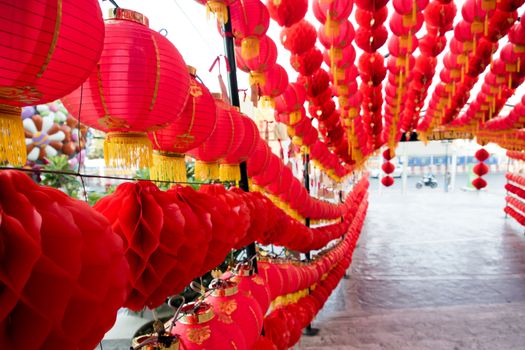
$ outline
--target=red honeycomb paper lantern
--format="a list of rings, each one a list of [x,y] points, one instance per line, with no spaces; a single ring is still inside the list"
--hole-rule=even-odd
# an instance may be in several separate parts
[[[71,198],[56,189],[38,186],[25,174],[19,172],[1,171],[0,176],[0,242],[3,263],[0,272],[0,335],[0,349],[10,349],[23,348],[29,350],[57,348],[88,350],[94,349],[115,321],[117,311],[122,305],[128,291],[127,287],[128,265],[124,258],[123,242],[112,230],[107,220],[83,202]],[[31,339],[26,338],[30,329]]]
[[[104,28],[100,8],[97,1],[90,0],[79,3],[69,0],[59,1],[44,1],[26,0],[15,2],[2,0],[0,4],[0,11],[3,15],[0,21],[0,49],[2,53],[0,60],[0,163],[8,162],[13,165],[21,166],[26,163],[26,146],[24,142],[24,131],[20,116],[22,106],[42,104],[53,101],[71,92],[83,83],[99,59],[103,48]]]
[[[386,176],[381,179],[381,184],[382,182],[383,186],[388,187],[392,186],[394,183],[394,179],[390,176]]]
[[[121,167],[138,167],[142,168],[151,166],[151,143],[145,134],[166,127],[176,120],[182,111],[188,98],[190,79],[185,62],[180,54],[167,38],[155,31],[149,29],[147,18],[136,12],[117,8],[111,13],[115,16],[105,22],[106,32],[103,51],[99,62],[85,83],[62,100],[72,115],[79,116],[84,124],[107,133],[104,148],[107,165]]]
[[[281,32],[280,37],[281,42],[285,48],[293,54],[301,54],[309,50],[314,47],[317,39],[317,32],[314,26],[309,22],[303,19],[297,23],[288,28],[284,28]]]
[[[206,141],[213,131],[216,125],[217,119],[217,110],[215,104],[214,98],[206,87],[196,79],[196,71],[193,67],[189,67],[191,77],[190,80],[190,95],[185,107],[178,120],[166,128],[153,132],[148,135],[153,145],[153,166],[150,170],[150,175],[152,180],[159,180],[181,182],[187,181],[186,172],[185,153],[199,146]]]

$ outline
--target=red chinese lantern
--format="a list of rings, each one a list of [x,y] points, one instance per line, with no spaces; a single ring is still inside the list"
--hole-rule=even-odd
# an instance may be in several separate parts
[[[296,23],[304,18],[308,9],[308,0],[268,0],[267,5],[271,18],[273,19],[281,26],[289,27]]]
[[[279,350],[284,350],[288,349],[288,344],[289,344],[291,335],[289,327],[288,327],[290,315],[284,308],[279,308],[272,311],[269,315],[265,317],[264,324],[265,336],[268,337],[277,348]]]
[[[249,294],[242,293],[235,282],[220,279],[212,282],[209,287],[212,289],[211,295],[205,298],[205,302],[211,305],[219,320],[227,324],[236,324],[240,329],[244,338],[246,349],[251,349],[260,335],[263,324],[263,314],[257,301]]]
[[[129,267],[125,260],[122,240],[112,231],[108,221],[85,203],[71,198],[57,189],[36,185],[27,174],[3,170],[0,174],[0,231],[2,251],[2,264],[0,300],[0,348],[5,349],[23,348],[29,350],[57,348],[88,350],[94,349],[114,323],[117,312],[128,294],[127,279]],[[31,338],[27,339],[30,328]]]
[[[312,24],[307,21],[303,19],[297,23],[288,28],[284,28],[281,32],[280,37],[281,42],[285,48],[293,54],[301,54],[309,50],[314,47],[317,39],[317,32],[315,28]]]
[[[219,179],[219,168],[218,161],[224,158],[230,151],[234,143],[233,136],[235,127],[233,114],[237,113],[232,107],[228,105],[221,99],[220,94],[213,94],[214,96],[217,109],[217,122],[215,128],[207,140],[198,147],[187,153],[196,159],[195,168],[195,178],[200,180],[213,179]]]
[[[479,176],[480,177],[486,175],[489,171],[489,167],[485,164],[482,162],[480,162],[473,167],[473,173]]]
[[[318,70],[323,62],[323,55],[320,50],[314,47],[302,54],[298,55],[291,55],[290,62],[291,66],[300,74],[304,76],[310,76]]]
[[[241,47],[235,47],[237,67],[243,71],[250,74],[250,85],[263,84],[264,82],[264,77],[263,73],[272,67],[276,63],[277,55],[277,48],[272,39],[265,35],[259,39],[259,55],[248,59],[243,58]]]
[[[272,300],[283,294],[284,282],[282,274],[280,269],[274,264],[270,262],[260,259],[258,262],[258,266],[259,274],[266,282],[268,286],[270,292],[271,300]]]
[[[238,126],[242,126],[242,134],[238,132],[240,128],[237,127],[237,122],[235,128],[233,137],[240,140],[237,147],[232,147],[232,149],[222,161],[220,161],[220,166],[219,177],[221,181],[240,181],[240,171],[239,164],[247,160],[254,152],[260,139],[258,128],[250,118],[244,115],[239,113],[239,118],[240,122]]]
[[[104,30],[101,12],[97,1],[89,0],[79,4],[72,0],[59,1],[43,1],[26,0],[15,3],[8,1],[0,1],[0,10],[3,15],[0,21],[0,49],[3,53],[0,58],[0,163],[6,162],[18,166],[26,165],[26,146],[24,142],[24,130],[20,116],[22,106],[42,104],[53,101],[69,93],[82,84],[98,61],[103,47]],[[82,33],[90,33],[89,37]]]
[[[285,92],[288,85],[288,76],[285,69],[279,64],[275,64],[274,66],[264,73],[264,84],[260,88],[260,94],[269,102],[273,105],[273,99],[278,96]]]
[[[483,163],[486,160],[491,156],[484,148],[480,148],[475,154],[475,158],[480,162],[475,166],[474,165],[473,171],[478,177],[473,180],[472,184],[478,191],[487,186],[487,182],[480,177],[488,173],[489,169],[488,166]]]
[[[382,182],[383,186],[388,187],[392,186],[394,182],[394,179],[390,176],[386,176],[381,179],[381,184]]]
[[[114,18],[106,21],[106,33],[102,55],[98,64],[84,84],[62,100],[71,113],[78,116],[82,111],[81,119],[84,124],[108,133],[104,147],[106,163],[118,167],[130,167],[137,166],[142,168],[151,166],[151,144],[146,133],[166,127],[177,119],[184,107],[188,97],[190,80],[186,65],[180,54],[167,38],[155,31],[149,29],[147,18],[136,12],[118,8],[113,11]]]
[[[207,13],[214,13],[221,24],[228,22],[228,6],[239,0],[195,0],[198,2],[206,6]]]
[[[374,12],[384,7],[388,2],[388,0],[376,0],[372,1],[368,0],[355,0],[355,5],[360,8],[369,11]]]
[[[277,350],[277,348],[273,343],[271,340],[266,337],[262,336],[260,336],[258,340],[256,342],[251,350]]]
[[[206,87],[196,79],[196,71],[193,67],[189,67],[191,77],[190,80],[190,95],[185,107],[178,120],[166,128],[153,132],[148,135],[153,145],[154,150],[153,159],[153,166],[150,170],[151,179],[158,180],[181,182],[187,181],[186,176],[186,166],[184,156],[186,152],[199,146],[210,136],[215,127],[217,119],[217,111],[213,97]]]
[[[318,31],[318,36],[321,43],[325,48],[329,48],[333,47],[338,48],[342,48],[350,45],[355,36],[355,31],[350,21],[346,20],[339,25],[339,29],[337,34],[326,34],[327,30],[326,30],[325,26],[321,26]]]
[[[376,11],[369,11],[361,8],[357,8],[355,15],[356,21],[359,25],[369,29],[378,27],[382,25],[386,20],[388,16],[388,9],[386,6],[381,8]]]
[[[489,158],[490,156],[490,154],[483,148],[482,148],[475,152],[475,157],[478,161],[483,162]]]
[[[358,47],[367,52],[372,52],[377,51],[380,47],[384,45],[388,37],[388,33],[386,27],[383,25],[372,29],[368,29],[364,27],[360,27],[356,30],[355,37],[355,42]]]
[[[259,138],[259,141],[253,154],[248,158],[247,163],[247,168],[248,176],[250,177],[258,175],[265,170],[268,165],[270,158],[271,151],[265,141]]]
[[[266,34],[269,26],[269,12],[265,5],[259,0],[244,0],[240,1],[237,1],[230,5],[230,16],[234,38],[240,41],[242,55],[244,59],[250,59],[259,55],[260,51],[260,43],[259,38]]]
[[[206,349],[215,350],[234,350],[245,349],[245,343],[240,326],[232,322],[227,323],[216,314],[213,308],[210,304],[204,302],[198,304],[194,303],[190,303],[183,306],[181,310],[182,316],[171,330],[171,334],[180,336],[181,349],[188,350]],[[167,322],[172,323],[173,319]]]
[[[476,177],[472,182],[472,185],[478,190],[480,190],[486,187],[487,185],[487,181],[480,177]]]

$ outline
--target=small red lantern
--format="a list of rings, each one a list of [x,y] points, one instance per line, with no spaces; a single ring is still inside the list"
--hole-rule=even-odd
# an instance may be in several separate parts
[[[246,59],[242,56],[242,51],[240,47],[235,47],[237,67],[243,71],[250,74],[250,85],[263,84],[264,82],[264,77],[263,73],[272,67],[276,63],[277,55],[277,48],[272,39],[265,35],[259,39],[259,55],[252,58]]]
[[[309,76],[316,72],[320,68],[323,61],[323,55],[320,50],[315,47],[299,55],[291,55],[290,62],[291,66],[300,74],[304,76]]]
[[[279,64],[275,64],[271,69],[264,73],[264,82],[260,88],[260,94],[273,104],[273,99],[278,96],[285,92],[289,82],[288,79],[288,75],[283,67]]]
[[[195,178],[200,180],[213,179],[219,179],[219,170],[218,161],[224,158],[230,151],[234,142],[233,138],[234,128],[234,118],[233,114],[238,112],[233,110],[231,106],[227,105],[221,98],[221,94],[213,94],[214,96],[217,109],[217,122],[215,128],[207,140],[198,147],[187,153],[196,159],[195,168]]]
[[[250,59],[258,56],[260,52],[259,48],[259,38],[267,33],[269,25],[269,12],[265,5],[259,0],[243,0],[241,1],[237,1],[230,5],[230,17],[232,26],[233,34],[236,39],[241,41],[241,48],[243,59]]]
[[[372,52],[377,51],[380,47],[384,45],[388,37],[388,33],[386,27],[382,25],[376,28],[370,29],[364,27],[360,27],[356,30],[355,37],[355,41],[357,46],[363,50],[367,52]]]
[[[217,120],[217,111],[213,97],[206,87],[196,79],[196,71],[193,67],[189,67],[190,75],[190,95],[185,107],[178,120],[166,128],[153,132],[148,135],[153,145],[154,150],[153,159],[153,166],[150,170],[151,179],[158,180],[181,182],[187,181],[186,174],[186,166],[184,155],[188,151],[197,147],[207,140],[215,128]]]
[[[260,335],[263,325],[263,314],[257,301],[249,294],[242,293],[235,282],[219,279],[212,282],[209,287],[212,289],[211,295],[205,298],[205,302],[212,306],[218,319],[228,325],[235,324],[240,328],[245,341],[245,349],[251,349]]]
[[[356,21],[359,25],[369,29],[378,27],[382,25],[386,20],[388,16],[388,8],[385,6],[374,12],[366,10],[359,8],[357,8],[355,15]]]
[[[273,19],[281,26],[289,27],[296,23],[304,18],[308,9],[308,0],[268,0],[267,5],[271,18]]]
[[[293,54],[301,54],[309,50],[314,47],[317,39],[317,32],[315,28],[312,24],[307,21],[303,19],[297,23],[288,28],[284,28],[281,32],[280,37],[281,42],[285,48]]]
[[[165,127],[174,122],[183,110],[189,94],[190,80],[186,65],[181,55],[169,40],[159,33],[148,28],[148,19],[137,12],[117,8],[112,13],[115,17],[106,21],[106,33],[103,52],[98,64],[84,84],[62,100],[72,114],[80,117],[84,124],[108,133],[104,147],[106,164],[119,167],[151,167],[151,144],[146,133],[155,131]]]
[[[381,184],[382,182],[383,186],[388,187],[392,186],[394,183],[394,179],[390,176],[386,176],[381,179]]]
[[[487,185],[487,181],[480,177],[476,177],[472,182],[472,185],[478,190],[480,190],[486,187]]]
[[[0,60],[0,163],[8,162],[13,165],[22,166],[26,163],[26,146],[24,142],[24,130],[20,117],[20,106],[35,105],[51,102],[69,93],[82,84],[98,61],[103,48],[104,28],[100,8],[97,1],[90,0],[79,3],[71,0],[55,1],[43,1],[27,0],[15,2],[2,0],[0,4],[0,11],[3,15],[0,20],[0,49],[2,53]]]

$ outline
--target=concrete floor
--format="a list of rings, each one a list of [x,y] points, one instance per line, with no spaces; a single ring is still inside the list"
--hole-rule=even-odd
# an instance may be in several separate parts
[[[502,209],[504,202],[503,179],[495,179],[499,186],[489,186],[488,191],[480,193],[456,191],[452,193],[431,190],[411,191],[404,195],[394,188],[371,192],[369,215],[350,270],[350,278],[341,282],[313,325],[321,329],[317,337],[303,337],[297,349],[401,349],[405,350],[476,349],[525,349],[525,241],[522,228],[511,219],[505,219]]]

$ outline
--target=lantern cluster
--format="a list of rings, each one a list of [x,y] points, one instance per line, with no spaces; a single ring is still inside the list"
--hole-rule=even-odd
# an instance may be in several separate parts
[[[483,162],[491,156],[484,148],[482,148],[475,152],[475,157],[479,162],[473,168],[474,174],[478,176],[472,181],[472,185],[478,190],[485,188],[487,186],[487,182],[481,177],[488,173],[489,167]]]
[[[508,193],[506,197],[506,205],[504,209],[505,213],[511,216],[518,222],[525,227],[525,178],[519,175],[511,173],[507,173],[506,176],[508,183],[504,186]]]
[[[128,271],[128,264],[124,257],[123,241],[112,230],[107,220],[83,202],[71,198],[59,190],[36,185],[30,177],[21,172],[1,171],[0,176],[0,226],[3,267],[0,275],[1,325],[0,348],[5,349],[15,348],[34,349],[54,348],[91,350],[95,348],[104,335],[113,325],[116,315],[128,292],[126,282]]]
[[[513,26],[509,32],[509,43],[504,46],[500,52],[500,56],[493,61],[490,66],[490,70],[485,76],[483,84],[480,91],[465,113],[450,124],[457,126],[462,126],[472,124],[480,124],[490,130],[495,130],[505,128],[505,123],[493,118],[497,116],[507,101],[514,93],[515,89],[521,85],[525,79],[525,52],[524,48],[525,40],[525,27],[520,21]],[[516,120],[514,115],[509,120]],[[514,114],[522,112],[518,109]]]
[[[395,11],[391,17],[389,23],[393,36],[389,38],[388,47],[390,55],[387,61],[388,75],[388,81],[385,88],[385,123],[383,127],[383,139],[390,149],[394,150],[401,136],[400,131],[402,112],[405,108],[406,96],[413,77],[413,69],[415,65],[415,58],[413,54],[418,46],[418,42],[416,34],[422,27],[424,20],[423,12],[428,4],[428,0],[420,0],[410,1],[394,0],[393,4]]]
[[[432,82],[437,62],[437,56],[446,48],[446,39],[445,34],[453,29],[453,23],[457,10],[456,6],[453,2],[438,0],[431,0],[428,4],[424,11],[424,18],[427,34],[420,39],[418,43],[420,54],[416,59],[412,75],[412,79],[408,87],[405,106],[400,119],[400,130],[402,133],[409,132],[416,129],[419,121],[420,114],[427,95],[428,90]]]
[[[425,117],[418,127],[419,131],[424,132],[438,124],[446,124],[450,123],[460,125],[468,124],[472,120],[483,120],[483,115],[488,114],[490,105],[495,103],[490,101],[482,106],[478,102],[485,102],[485,95],[490,89],[489,85],[478,95],[479,99],[469,107],[468,116],[462,117],[458,122],[454,120],[469,98],[470,91],[481,74],[492,61],[492,56],[498,47],[498,41],[501,37],[505,36],[517,18],[516,10],[524,2],[498,1],[493,0],[485,1],[468,0],[463,5],[461,11],[462,19],[454,28],[454,36],[449,44],[450,51],[445,57],[444,61],[445,67],[440,73],[441,82],[437,85],[430,101]]]
[[[394,178],[390,175],[394,172],[395,168],[394,163],[390,162],[395,155],[393,150],[389,149],[386,149],[383,153],[383,157],[384,161],[381,167],[383,172],[387,175],[386,176],[382,177],[381,181],[383,185],[383,186],[388,187],[392,186],[394,182]]]

